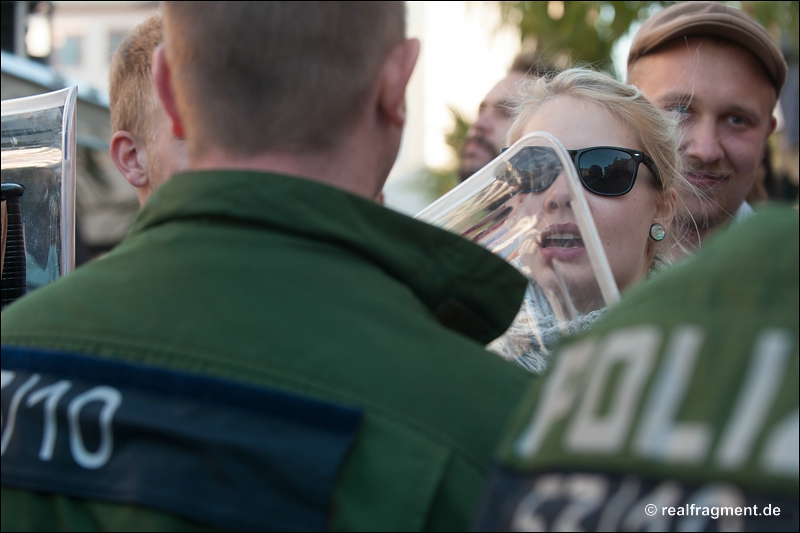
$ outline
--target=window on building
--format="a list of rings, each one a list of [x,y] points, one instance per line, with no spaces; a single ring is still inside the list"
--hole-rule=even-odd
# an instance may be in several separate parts
[[[78,36],[68,36],[65,39],[61,47],[58,49],[57,54],[58,64],[61,66],[78,66],[81,62],[82,37]]]

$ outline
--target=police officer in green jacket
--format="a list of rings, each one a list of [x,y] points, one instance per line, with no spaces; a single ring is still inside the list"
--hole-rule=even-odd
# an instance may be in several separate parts
[[[633,291],[588,334],[564,344],[545,379],[533,385],[515,415],[499,451],[498,460],[478,522],[479,530],[509,531],[798,531],[798,263],[799,221],[796,209],[763,212],[708,245],[699,255]]]
[[[527,281],[503,260],[454,235],[381,207],[374,202],[397,156],[406,115],[405,92],[420,46],[406,37],[402,2],[166,2],[163,7],[165,45],[154,55],[154,81],[175,136],[186,140],[191,170],[174,176],[153,193],[123,242],[108,255],[16,301],[2,313],[2,529],[147,530],[253,529],[258,530],[392,530],[465,529],[471,520],[501,428],[531,378],[482,348],[506,329],[518,310]]]

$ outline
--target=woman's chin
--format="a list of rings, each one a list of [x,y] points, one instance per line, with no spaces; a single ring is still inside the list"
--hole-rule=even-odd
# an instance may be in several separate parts
[[[537,261],[531,273],[534,280],[542,289],[550,301],[554,299],[560,301],[569,300],[569,307],[573,307],[583,314],[605,307],[601,292],[593,270],[586,256],[584,261]]]

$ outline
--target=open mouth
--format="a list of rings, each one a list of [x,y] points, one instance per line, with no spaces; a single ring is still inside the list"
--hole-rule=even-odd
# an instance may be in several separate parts
[[[538,242],[539,246],[538,249],[543,259],[547,261],[555,259],[566,261],[576,260],[586,255],[586,249],[577,224],[571,223],[566,224],[555,224],[548,227],[540,235]]]
[[[584,245],[580,236],[566,233],[557,233],[543,239],[541,245],[543,248],[554,247],[568,248],[583,247]]]
[[[585,247],[577,226],[573,224],[562,224],[552,226],[546,229],[541,235],[539,241],[541,248],[576,248]]]

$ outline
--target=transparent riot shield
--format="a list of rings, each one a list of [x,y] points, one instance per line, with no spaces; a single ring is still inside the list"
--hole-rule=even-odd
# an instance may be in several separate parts
[[[619,300],[619,293],[584,194],[584,189],[568,153],[557,139],[545,132],[535,132],[525,136],[478,172],[418,214],[416,218],[449,230],[485,247],[508,261],[526,275],[530,282],[521,308],[514,322],[507,332],[487,347],[491,350],[535,372],[542,372],[561,336],[589,328],[607,306]]]
[[[2,102],[2,171],[5,241],[2,278],[3,307],[19,296],[57,279],[74,269],[76,158],[76,106],[77,86],[54,92]]]

